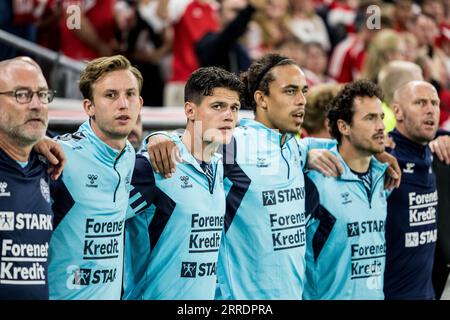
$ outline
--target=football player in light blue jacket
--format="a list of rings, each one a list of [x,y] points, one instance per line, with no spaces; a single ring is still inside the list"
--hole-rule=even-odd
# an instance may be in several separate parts
[[[124,299],[135,299],[196,300],[213,299],[215,295],[217,262],[225,215],[225,195],[223,183],[223,173],[222,154],[217,152],[218,148],[230,142],[238,117],[241,95],[245,87],[236,75],[215,66],[196,70],[190,77],[185,87],[185,102],[184,107],[187,120],[186,130],[180,138],[175,134],[170,138],[179,148],[182,161],[178,166],[178,170],[168,179],[154,173],[151,167],[148,154],[138,155],[132,179],[132,190],[130,194],[130,215],[135,217],[128,219],[126,224],[125,251]]]
[[[49,283],[50,299],[120,299],[122,279],[123,259],[123,239],[131,178],[135,160],[135,153],[127,138],[136,121],[143,102],[140,96],[143,80],[139,71],[123,56],[114,56],[95,59],[90,62],[81,74],[79,86],[84,98],[83,107],[89,118],[76,133],[60,136],[59,140],[67,157],[68,161],[61,178],[51,186],[52,206],[54,213],[54,229],[49,248]]]
[[[303,295],[305,299],[383,299],[383,277],[386,251],[385,228],[387,209],[386,199],[390,192],[384,189],[384,175],[388,166],[375,159],[374,155],[384,151],[384,129],[381,91],[377,85],[367,80],[359,80],[344,87],[332,101],[328,113],[330,132],[338,142],[338,146],[332,149],[343,165],[345,172],[339,177],[325,177],[317,171],[311,171],[307,176],[313,181],[308,190],[307,206],[314,218],[308,223],[306,234],[307,243],[306,260],[306,283]]]
[[[305,274],[305,224],[307,219],[305,209],[305,188],[302,168],[305,164],[307,151],[314,146],[329,147],[331,142],[307,139],[300,142],[294,136],[299,130],[303,120],[307,86],[304,73],[294,61],[276,54],[268,54],[254,63],[244,77],[246,85],[246,105],[255,109],[255,120],[242,120],[230,144],[224,148],[224,185],[227,196],[224,229],[217,268],[218,286],[216,298],[221,299],[302,299]],[[154,151],[150,148],[151,157],[155,162],[160,160]]]

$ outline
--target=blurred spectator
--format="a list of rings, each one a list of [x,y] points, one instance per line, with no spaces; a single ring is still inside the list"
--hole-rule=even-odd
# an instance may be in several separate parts
[[[273,51],[282,43],[292,37],[294,37],[287,27],[288,11],[288,0],[272,0],[266,2],[264,10],[258,11],[254,16],[253,20],[249,25],[249,29],[245,36],[245,45],[252,60],[256,60],[266,53]]]
[[[422,0],[421,6],[422,12],[425,16],[426,15],[434,20],[438,26],[439,26],[445,22],[445,16],[444,5],[442,0]]]
[[[335,83],[336,81],[328,76],[327,74],[328,58],[326,52],[320,43],[311,42],[307,43],[303,46],[306,56],[303,70],[304,72],[309,86],[314,86],[318,84],[325,83]]]
[[[162,28],[168,25],[172,25],[174,32],[173,45],[172,68],[169,80],[164,89],[164,106],[182,106],[184,103],[184,85],[191,73],[199,67],[199,63],[196,52],[196,44],[208,31],[217,32],[219,28],[219,22],[216,10],[216,2],[212,0],[154,0],[152,1],[141,1],[139,8],[140,13],[143,19],[152,26],[155,32],[159,33]]]
[[[396,121],[394,113],[391,107],[394,99],[394,92],[402,86],[411,81],[419,80],[423,80],[422,70],[419,65],[409,61],[404,61],[396,60],[388,63],[380,70],[377,81],[384,95],[383,108],[385,114],[384,121],[386,134],[387,133],[393,130],[396,125]]]
[[[60,47],[62,53],[76,60],[83,61],[91,60],[101,56],[109,56],[118,51],[119,47],[114,35],[115,29],[114,9],[115,0],[60,0],[62,13],[59,23]],[[79,73],[69,69],[58,69],[56,75],[58,85],[56,89],[59,95],[69,98],[81,99],[82,97],[76,84],[79,79]],[[73,8],[79,8],[74,11]],[[79,25],[75,24],[79,21]]]
[[[201,67],[214,66],[219,66],[238,75],[243,71],[247,70],[251,62],[249,55],[245,48],[239,43],[239,39],[246,31],[249,23],[256,10],[261,10],[267,0],[222,0],[219,12],[221,28],[220,32],[208,32],[197,42],[197,52]]]
[[[287,40],[283,42],[276,48],[276,52],[277,52],[281,55],[288,57],[296,62],[299,66],[303,67],[305,63],[306,59],[306,53],[305,53],[303,44],[298,38],[294,37],[292,38]]]
[[[37,42],[36,29],[35,23],[48,11],[54,0],[44,0],[37,2],[34,0],[2,0],[0,3],[0,29],[30,41]],[[25,53],[10,46],[0,43],[0,60],[8,59]]]
[[[432,82],[435,86],[437,85],[447,87],[448,75],[445,66],[445,54],[435,44],[436,39],[439,35],[439,31],[435,21],[426,15],[420,14],[421,15],[416,15],[411,18],[408,23],[408,30],[416,36],[418,43],[418,55],[421,60],[419,64],[424,67],[424,76],[427,81]]]
[[[118,1],[115,10],[116,20],[120,33],[119,37],[121,40],[121,49],[135,66],[140,70],[144,78],[144,81],[141,95],[144,101],[144,106],[163,106],[163,101],[164,81],[161,67],[163,64],[163,58],[169,53],[172,46],[173,34],[170,27],[162,29],[160,34],[157,34],[149,24],[143,20],[137,10],[135,1]]]
[[[357,32],[357,28],[355,28],[356,18],[357,14],[358,0],[334,0],[328,7],[326,19],[326,22],[329,27],[329,35],[332,42],[333,47],[338,43],[346,38],[350,34]]]
[[[391,61],[396,60],[405,60],[406,52],[406,45],[401,35],[393,30],[389,29],[385,29],[380,31],[373,39],[368,48],[367,54],[364,61],[362,70],[361,77],[376,83],[378,75],[382,67]]]
[[[311,88],[306,95],[307,101],[305,108],[305,117],[302,126],[302,137],[331,138],[329,131],[327,115],[329,102],[337,95],[342,86],[338,84],[320,84]]]
[[[61,49],[64,54],[77,60],[91,60],[101,56],[107,56],[111,55],[118,50],[118,44],[114,37],[115,21],[113,11],[115,0],[62,0],[63,15],[59,25],[61,33]],[[71,26],[69,22],[76,16],[69,10],[69,6],[76,6],[80,9],[81,15],[79,28],[76,26]]]
[[[436,42],[439,32],[436,22],[431,18],[423,14],[412,16],[408,23],[408,27],[418,40],[418,57],[416,61],[421,67],[423,71],[424,79],[434,85],[438,92],[441,101],[440,106],[441,110],[439,122],[439,126],[443,127],[445,122],[449,119],[450,102],[449,79],[449,73],[446,66],[447,57],[444,52],[444,51],[437,47]]]
[[[405,45],[405,50],[406,48],[405,55],[404,59],[411,62],[415,62],[417,60],[419,53],[418,41],[416,37],[410,32],[405,31],[400,33],[402,35]]]
[[[410,18],[413,14],[413,4],[412,0],[395,0],[394,2],[393,25],[394,30],[401,32],[406,31],[407,29],[407,23]]]
[[[441,48],[445,54],[446,56],[446,66],[449,74],[450,72],[450,58],[449,60],[450,54],[450,28],[446,28],[442,30],[440,42],[441,44]]]
[[[328,52],[331,48],[328,32],[324,22],[315,12],[314,4],[312,0],[290,0],[291,7],[290,16],[288,20],[287,25],[292,34],[302,41],[304,43],[313,42],[317,42]]]
[[[362,3],[359,8],[358,13],[358,19],[355,20],[355,28],[358,32],[355,34],[351,34],[337,45],[334,49],[330,59],[329,70],[329,75],[340,83],[350,82],[359,78],[368,45],[379,30],[389,26],[390,21],[385,19],[382,14],[380,28],[369,29],[366,22],[367,17],[367,7],[373,4],[377,5],[381,3],[377,0],[370,0]]]

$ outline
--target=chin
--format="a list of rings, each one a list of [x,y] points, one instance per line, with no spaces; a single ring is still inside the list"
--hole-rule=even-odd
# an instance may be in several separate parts
[[[41,140],[45,135],[45,130],[31,130],[27,132],[25,132],[22,134],[21,135],[24,139],[32,141],[32,140],[37,141]]]
[[[120,136],[124,136],[128,137],[131,132],[132,132],[132,128],[123,127],[121,128],[117,128],[114,130],[117,135]]]
[[[301,126],[295,127],[283,129],[285,130],[281,129],[280,128],[280,132],[284,132],[292,134],[296,134],[300,132]]]
[[[224,134],[220,134],[212,136],[208,141],[211,142],[222,144],[227,144],[231,141],[232,137],[232,133],[228,133]]]
[[[380,153],[385,151],[385,147],[384,145],[382,146],[377,146],[371,149],[371,152],[374,154]]]
[[[223,140],[222,144],[229,144],[231,141],[232,140],[232,136],[226,136],[228,137],[224,137]]]

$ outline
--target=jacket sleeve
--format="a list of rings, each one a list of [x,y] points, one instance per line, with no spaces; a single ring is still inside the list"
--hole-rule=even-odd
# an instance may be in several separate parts
[[[129,203],[126,216],[126,219],[131,218],[135,215],[140,213],[151,206],[155,200],[156,190],[156,184],[153,170],[149,161],[144,155],[137,155],[136,158],[135,168],[133,174],[131,184],[132,185],[129,197]]]

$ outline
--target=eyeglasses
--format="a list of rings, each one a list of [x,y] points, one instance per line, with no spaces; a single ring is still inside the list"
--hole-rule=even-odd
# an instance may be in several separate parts
[[[21,104],[25,104],[30,103],[32,99],[34,94],[36,94],[41,103],[46,104],[52,102],[56,92],[52,90],[45,90],[33,91],[30,89],[19,89],[17,90],[4,92],[0,92],[0,94],[3,94],[15,97],[16,101]]]

